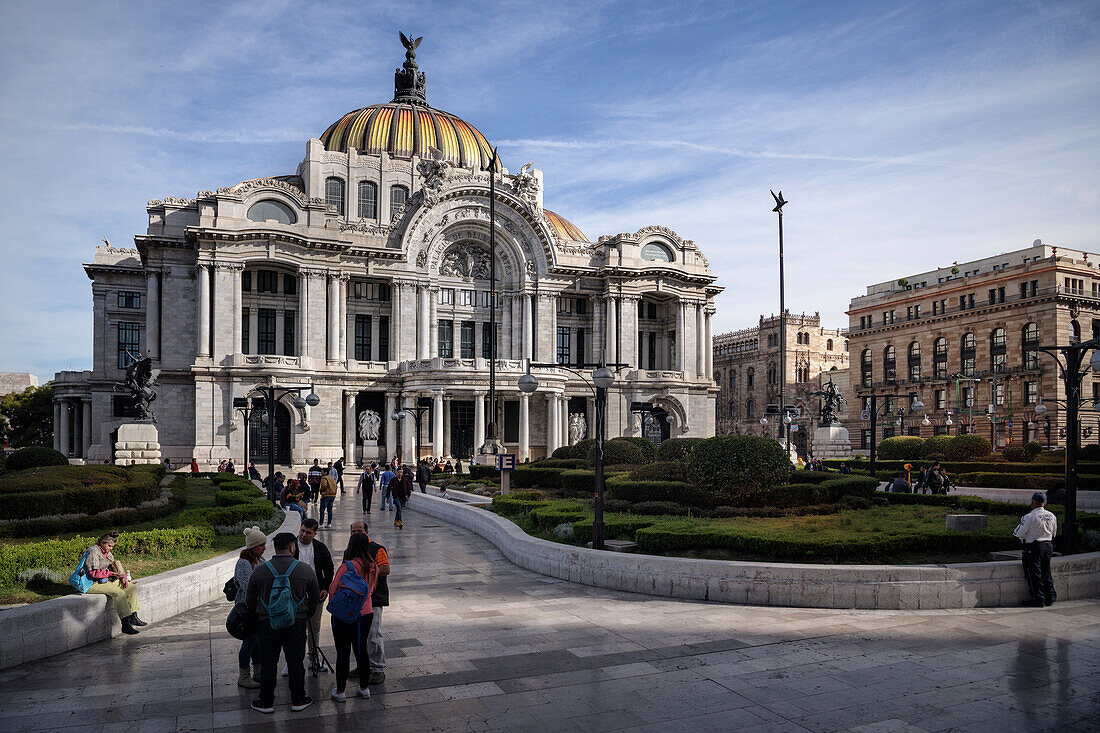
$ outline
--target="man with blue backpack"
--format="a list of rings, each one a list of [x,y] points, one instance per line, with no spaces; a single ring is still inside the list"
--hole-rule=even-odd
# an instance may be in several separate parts
[[[308,708],[314,700],[306,694],[304,662],[307,639],[307,623],[319,605],[319,586],[317,576],[313,569],[295,558],[296,536],[282,531],[273,538],[275,556],[270,560],[256,566],[249,580],[245,604],[259,620],[259,634],[261,675],[259,697],[251,703],[252,709],[264,713],[273,713],[278,660],[281,650],[287,662],[292,711],[297,712]]]

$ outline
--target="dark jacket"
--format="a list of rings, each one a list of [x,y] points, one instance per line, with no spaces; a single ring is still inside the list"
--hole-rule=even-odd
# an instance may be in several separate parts
[[[407,501],[413,492],[412,480],[409,472],[403,472],[400,480],[396,479],[390,482],[390,490],[393,495],[400,499],[403,503]]]
[[[372,606],[377,607],[389,606],[388,576],[380,574],[371,596]],[[372,540],[369,542],[369,550],[372,561],[376,558],[379,549],[385,550],[384,546]]]
[[[426,464],[422,463],[418,465],[416,472],[416,479],[417,483],[426,484],[431,480],[431,471]]]
[[[299,562],[290,575],[291,592],[296,601],[301,601],[297,613],[299,619],[308,618],[313,615],[319,602],[319,586],[317,576],[309,566]],[[255,567],[249,580],[245,603],[249,610],[256,614],[261,621],[267,618],[265,607],[272,587],[274,576],[266,562]],[[269,561],[279,572],[283,572],[295,559],[288,555],[277,555]]]
[[[314,559],[319,586],[322,589],[328,589],[334,577],[334,565],[330,551],[324,543],[315,538],[311,543],[314,548]],[[300,542],[296,542],[294,558],[299,558]]]

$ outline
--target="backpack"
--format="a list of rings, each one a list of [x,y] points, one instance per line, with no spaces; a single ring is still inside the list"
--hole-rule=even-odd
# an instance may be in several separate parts
[[[290,576],[299,561],[295,559],[283,573],[277,573],[270,560],[265,563],[274,576],[267,602],[260,600],[264,607],[272,630],[281,630],[291,627],[297,619],[297,611],[306,598],[299,601],[294,600],[290,583]]]
[[[346,569],[336,590],[330,598],[327,609],[334,618],[346,624],[355,623],[361,615],[363,607],[370,596],[370,590],[368,581],[360,576],[352,561],[345,561]]]
[[[235,602],[238,593],[240,589],[239,584],[235,577],[231,577],[224,585],[222,591],[228,601]]]
[[[88,550],[84,551],[79,564],[70,577],[69,581],[71,586],[78,590],[81,594],[85,594],[92,586],[94,582],[86,573],[85,567],[88,554]]]

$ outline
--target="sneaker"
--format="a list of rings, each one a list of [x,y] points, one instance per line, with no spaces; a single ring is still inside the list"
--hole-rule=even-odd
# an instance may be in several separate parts
[[[293,703],[290,708],[292,712],[299,712],[304,710],[309,707],[313,703],[313,699],[307,695],[303,700],[297,703]]]
[[[346,702],[346,693],[338,691],[337,688],[334,687],[331,692],[331,698],[338,702]]]
[[[369,682],[370,685],[375,685],[384,683],[386,678],[384,671],[380,670],[374,670],[370,673]]]
[[[288,665],[284,664],[281,671],[281,676],[286,677],[288,676]]]
[[[369,699],[371,696],[369,688],[362,688],[357,686],[357,694],[362,698]]]
[[[251,708],[256,711],[267,714],[272,714],[274,711],[273,703],[269,704],[262,703],[258,698],[251,703]]]
[[[323,659],[318,662],[315,670],[319,673],[323,673],[331,671],[329,667]],[[312,665],[311,667],[311,671],[314,671]]]

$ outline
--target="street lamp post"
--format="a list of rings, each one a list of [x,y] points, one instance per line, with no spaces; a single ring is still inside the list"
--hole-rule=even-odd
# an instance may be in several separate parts
[[[241,413],[244,426],[244,461],[243,466],[246,476],[249,463],[249,443],[251,424],[253,414],[257,408],[251,404],[251,400],[247,397],[239,397],[233,399],[233,404],[235,411]]]
[[[320,402],[320,398],[315,392],[315,384],[309,384],[309,394],[303,398],[300,393],[308,387],[304,386],[289,387],[273,385],[256,386],[253,391],[260,393],[264,400],[264,405],[268,420],[268,466],[267,489],[270,500],[275,504],[278,498],[275,494],[274,487],[275,461],[275,442],[274,433],[276,405],[280,399],[291,394],[295,395],[293,402],[294,406],[300,410],[307,406],[316,407]]]
[[[874,477],[876,471],[877,451],[876,434],[877,430],[878,408],[877,400],[879,396],[897,396],[892,394],[881,394],[874,392],[862,396],[870,397],[869,412],[870,428],[869,461],[870,474]],[[908,395],[912,401],[910,407],[910,411],[915,414],[924,413],[925,407],[917,392],[913,392]],[[903,419],[898,421],[903,424]],[[901,414],[905,414],[902,409]]]
[[[785,416],[786,352],[785,284],[784,267],[783,206],[788,203],[783,197],[782,190],[777,195],[774,191],[770,191],[776,206],[771,210],[778,215],[779,262],[780,310],[780,365],[779,388],[779,414]],[[785,421],[786,450],[789,457],[790,451],[790,440],[789,421]]]
[[[595,366],[591,374],[591,381],[578,371],[562,364],[535,364],[534,366],[559,368],[578,376],[593,392],[595,400],[595,475],[593,538],[593,549],[601,550],[605,549],[604,515],[604,444],[606,432],[606,407],[608,390],[613,384],[615,379],[614,374],[604,362],[598,365],[588,364],[577,365],[583,367]],[[518,387],[524,394],[530,394],[536,391],[539,385],[537,378],[529,372],[532,365],[528,360],[526,373],[519,378]]]
[[[489,166],[490,182],[489,222],[490,272],[490,353],[489,376],[489,419],[486,426],[486,435],[484,444],[477,449],[481,455],[499,455],[504,453],[505,449],[497,434],[496,386],[495,382],[496,376],[497,347],[496,316],[497,303],[496,296],[496,266],[495,187],[496,169],[499,161],[497,149],[493,148]]]
[[[414,420],[415,438],[415,454],[412,460],[413,464],[419,463],[421,448],[421,427],[423,414],[432,409],[432,402],[431,398],[425,397],[418,397],[416,405],[404,407],[392,414],[390,419],[397,421],[406,418],[411,414]]]

